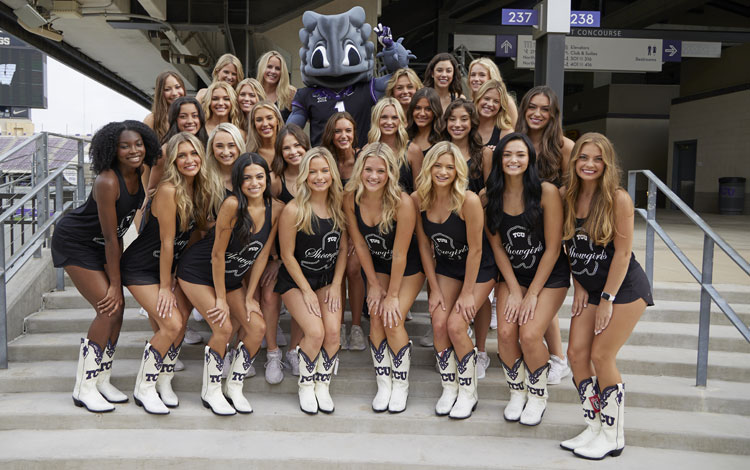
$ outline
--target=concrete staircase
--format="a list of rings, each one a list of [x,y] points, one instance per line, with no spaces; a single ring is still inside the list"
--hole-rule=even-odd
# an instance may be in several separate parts
[[[582,427],[577,395],[569,377],[550,389],[550,399],[543,423],[535,428],[503,421],[501,413],[509,394],[496,356],[496,335],[491,331],[487,346],[493,365],[479,385],[480,405],[472,418],[461,422],[435,416],[433,409],[441,390],[431,349],[414,346],[408,410],[401,415],[374,414],[369,407],[376,387],[369,352],[342,351],[339,372],[331,387],[337,410],[333,415],[306,416],[298,409],[296,378],[287,372],[282,384],[271,386],[263,379],[264,350],[255,363],[259,375],[245,381],[245,393],[256,411],[251,415],[219,418],[202,407],[199,399],[202,346],[184,346],[181,357],[187,370],[177,373],[173,383],[182,403],[166,417],[149,416],[132,402],[118,406],[114,413],[96,415],[72,406],[71,397],[79,342],[94,313],[74,287],[45,295],[43,310],[26,318],[26,334],[9,343],[10,369],[0,372],[0,468],[91,468],[103,465],[125,468],[200,466],[209,464],[247,465],[263,468],[562,468],[657,466],[692,468],[745,468],[750,462],[750,346],[718,311],[712,314],[708,388],[694,387],[699,290],[691,285],[664,283],[656,285],[656,306],[648,309],[617,360],[627,386],[626,428],[628,449],[619,458],[597,463],[585,462],[558,448],[559,441],[577,434]],[[135,300],[127,294],[125,318],[111,381],[131,396],[143,344],[151,336],[147,320],[138,315]],[[750,287],[730,286],[720,289],[746,323],[750,323]],[[429,329],[426,294],[421,293],[413,309],[415,319],[406,326],[415,343]],[[568,339],[570,296],[559,314],[564,343]],[[209,337],[206,323],[190,324]],[[281,317],[282,327],[288,332],[289,315]]]

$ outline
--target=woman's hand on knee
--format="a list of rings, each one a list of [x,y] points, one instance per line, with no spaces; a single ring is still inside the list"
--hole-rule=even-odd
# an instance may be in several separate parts
[[[176,297],[171,289],[167,288],[160,288],[159,290],[157,302],[157,315],[161,318],[172,317],[172,313],[175,308],[176,310],[177,304]]]
[[[462,317],[466,323],[471,323],[473,320],[476,314],[475,302],[473,293],[467,292],[462,291],[459,295],[456,301],[454,309],[456,313],[462,316]]]
[[[519,310],[518,318],[518,322],[519,326],[524,325],[529,321],[533,320],[536,306],[538,299],[538,295],[528,292],[527,292],[522,301]]]
[[[122,311],[124,304],[122,289],[121,287],[117,288],[111,285],[110,284],[104,297],[97,304],[97,309],[100,314],[110,316],[114,315]]]
[[[613,306],[612,302],[606,301],[602,298],[596,310],[595,324],[594,329],[595,335],[602,333],[609,323],[612,315],[613,310]]]
[[[442,292],[438,289],[433,289],[429,292],[428,303],[428,307],[430,315],[433,316],[435,312],[439,309],[442,311],[446,311],[445,301],[443,297]]]
[[[382,303],[385,297],[386,292],[377,280],[372,283],[368,283],[367,288],[367,300],[366,298],[368,309],[371,314],[382,314]]]
[[[321,311],[319,302],[317,296],[314,291],[310,290],[303,290],[302,293],[303,301],[308,310],[309,313],[314,315],[321,318]]]
[[[588,305],[588,301],[589,295],[587,291],[582,287],[575,285],[574,288],[574,293],[571,313],[573,317],[580,315],[583,311]]]
[[[213,323],[217,323],[221,327],[229,316],[229,308],[227,302],[223,299],[217,298],[216,301],[215,306],[207,311],[207,316]]]
[[[516,323],[519,317],[519,314],[523,300],[523,294],[520,288],[510,289],[510,287],[504,310],[504,316],[507,323]]]
[[[333,313],[337,313],[340,309],[341,305],[341,285],[337,283],[333,283],[326,288],[325,293],[324,301],[328,306],[329,311]]]
[[[245,301],[245,306],[246,310],[247,320],[249,323],[251,320],[251,315],[254,311],[263,319],[263,314],[261,310],[260,306],[257,300],[253,296],[247,295]]]
[[[384,327],[391,328],[398,326],[403,317],[400,311],[400,306],[398,297],[394,296],[386,296],[382,304],[381,314],[383,319],[383,323]]]
[[[275,284],[280,267],[281,263],[281,260],[269,260],[260,280],[260,286],[264,287]]]

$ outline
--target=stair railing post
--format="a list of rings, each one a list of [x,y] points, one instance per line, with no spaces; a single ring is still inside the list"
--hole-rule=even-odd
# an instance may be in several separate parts
[[[705,286],[712,285],[712,278],[714,247],[714,242],[708,234],[704,234],[703,259],[702,264],[700,310],[698,340],[697,370],[696,375],[696,386],[706,386],[707,380],[707,375],[709,344],[710,317],[711,297]]]
[[[648,178],[647,211],[646,240],[646,274],[649,281],[652,292],[654,288],[654,239],[655,231],[651,223],[655,220],[656,214],[657,186],[651,178]]]
[[[0,276],[0,369],[8,369],[8,351],[7,344],[8,340],[7,333],[7,310],[6,287],[5,256],[5,234],[4,223],[0,221],[0,226],[3,230],[0,230],[0,269],[2,273]]]
[[[75,208],[83,204],[86,198],[85,176],[84,165],[84,147],[85,145],[83,140],[78,140],[78,151],[77,172],[76,195],[76,202],[74,206]]]
[[[55,214],[62,212],[64,204],[63,173],[61,173],[55,180]],[[56,268],[56,289],[60,291],[64,290],[64,272],[63,268]]]

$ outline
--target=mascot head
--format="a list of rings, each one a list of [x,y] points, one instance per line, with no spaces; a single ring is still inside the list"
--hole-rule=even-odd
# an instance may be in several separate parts
[[[300,49],[301,64],[300,69],[303,82],[308,86],[319,86],[336,89],[343,88],[372,78],[374,62],[374,44],[368,40],[372,30],[371,26],[365,22],[365,10],[358,6],[344,13],[335,15],[323,15],[310,11],[305,12],[302,19],[304,27],[300,30],[299,34],[302,45]]]

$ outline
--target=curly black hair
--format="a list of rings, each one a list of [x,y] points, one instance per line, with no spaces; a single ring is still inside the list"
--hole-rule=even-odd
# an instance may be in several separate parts
[[[161,150],[158,139],[153,130],[141,122],[133,120],[127,120],[120,122],[112,122],[104,126],[96,132],[91,142],[89,153],[91,161],[91,169],[97,175],[106,170],[114,168],[117,163],[117,150],[120,136],[123,131],[133,131],[139,134],[142,138],[146,153],[144,161],[146,165],[152,166],[160,154]]]

